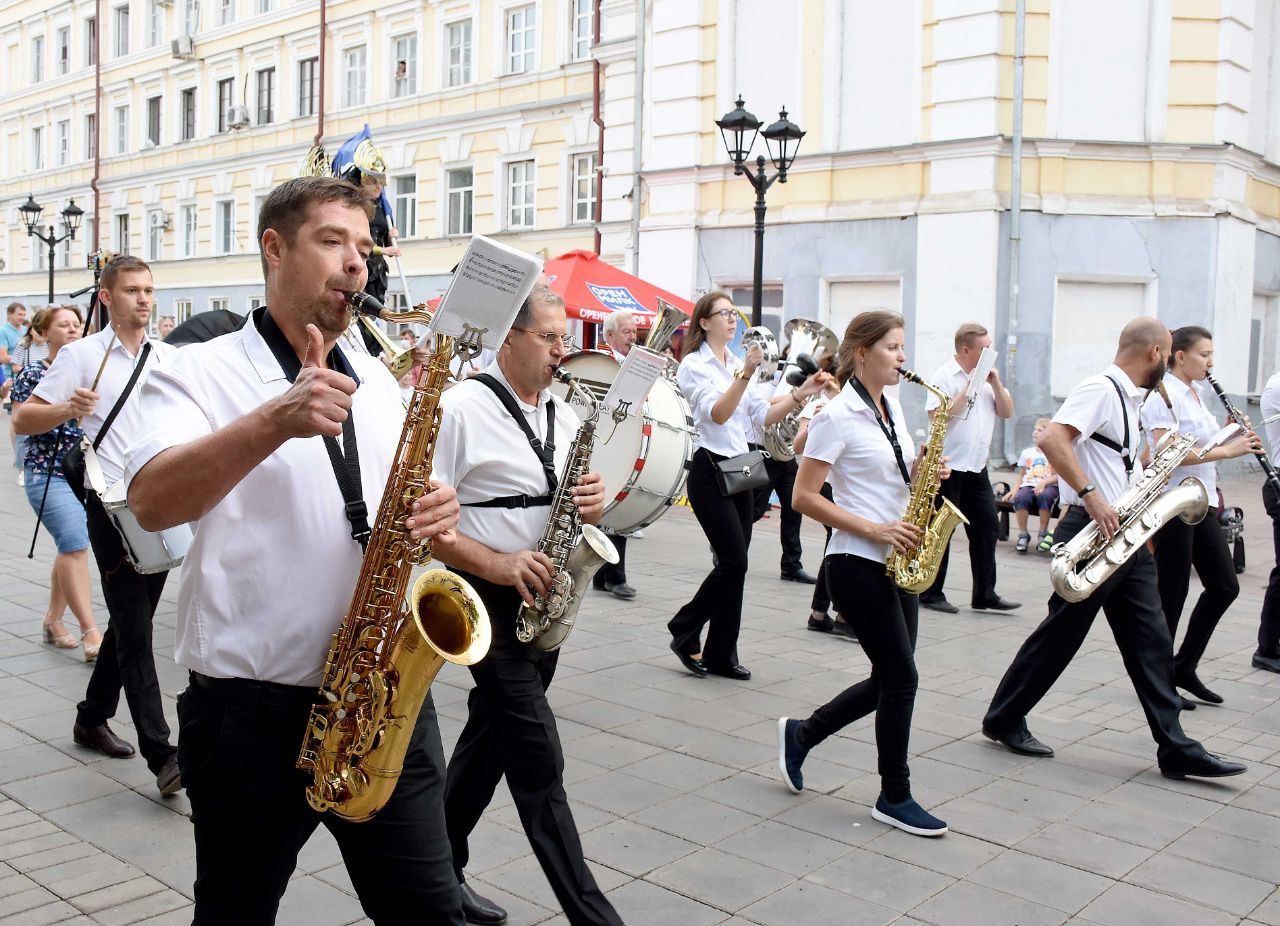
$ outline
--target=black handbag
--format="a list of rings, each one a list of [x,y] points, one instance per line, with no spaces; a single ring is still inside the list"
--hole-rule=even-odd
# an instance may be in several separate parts
[[[61,471],[73,493],[83,505],[86,500],[86,446],[88,439],[86,435],[80,443],[63,455],[61,462]],[[97,438],[90,445],[92,449],[96,450],[113,423],[131,392],[141,373],[151,349],[149,340],[143,347],[140,357],[126,386],[105,420]]]
[[[722,495],[729,496],[756,489],[768,485],[769,479],[765,463],[769,455],[765,450],[754,450],[714,463],[715,478]]]

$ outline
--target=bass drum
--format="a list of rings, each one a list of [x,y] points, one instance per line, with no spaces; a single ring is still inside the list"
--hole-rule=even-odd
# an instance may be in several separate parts
[[[608,501],[599,526],[614,534],[628,534],[652,524],[683,494],[692,456],[695,431],[689,405],[672,378],[660,377],[654,382],[640,412],[617,423],[605,412],[599,419],[591,464],[602,476]],[[622,365],[608,352],[586,351],[568,358],[562,365],[600,401],[606,395]],[[557,398],[564,399],[568,388],[557,382],[550,387]],[[571,406],[585,419],[589,410],[571,402]]]

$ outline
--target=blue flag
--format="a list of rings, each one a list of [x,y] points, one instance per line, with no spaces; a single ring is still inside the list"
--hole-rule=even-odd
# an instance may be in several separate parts
[[[332,165],[332,171],[335,176],[341,176],[344,170],[353,164],[356,152],[360,145],[366,141],[373,147],[373,141],[367,122],[361,130],[350,138],[338,149],[333,158]],[[380,199],[382,206],[390,224],[395,225],[395,219],[384,183]]]

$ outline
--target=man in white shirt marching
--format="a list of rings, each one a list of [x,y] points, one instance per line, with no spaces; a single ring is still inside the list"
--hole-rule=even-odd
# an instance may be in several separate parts
[[[958,327],[955,337],[955,356],[930,376],[931,382],[952,395],[951,419],[948,424],[944,452],[950,460],[951,477],[942,484],[939,497],[951,500],[969,520],[966,530],[969,541],[972,579],[971,606],[976,609],[1010,610],[1018,608],[1021,604],[1001,598],[996,591],[996,571],[995,554],[998,528],[996,508],[987,468],[995,417],[1010,419],[1014,410],[1013,400],[994,367],[978,389],[976,398],[971,405],[966,393],[970,377],[985,349],[990,347],[991,339],[985,327],[971,322]],[[944,555],[934,582],[920,597],[920,606],[945,613],[954,613],[959,609],[946,599],[944,589],[950,551]],[[941,403],[931,393],[925,406],[931,417]]]
[[[377,512],[399,442],[404,414],[396,381],[382,363],[363,353],[337,346],[350,321],[347,296],[365,285],[365,260],[373,245],[360,190],[335,178],[302,177],[280,184],[264,202],[257,225],[269,306],[254,311],[240,330],[184,349],[152,377],[142,395],[149,431],[130,450],[126,466],[130,507],[145,530],[198,521],[182,571],[177,618],[176,660],[190,671],[190,683],[179,699],[179,762],[191,805],[196,847],[195,924],[272,923],[304,844],[320,824],[333,834],[365,914],[378,924],[464,924],[443,818],[444,757],[432,698],[423,701],[391,799],[370,819],[358,823],[312,809],[306,797],[307,777],[296,766],[334,632],[341,626],[361,572],[363,544],[371,527],[358,511]],[[456,493],[433,480],[431,491],[417,500],[404,524],[413,538],[435,538],[457,525]]]
[[[1025,718],[1061,675],[1083,643],[1099,610],[1104,612],[1157,746],[1157,758],[1162,775],[1171,778],[1232,776],[1245,772],[1246,766],[1212,755],[1182,730],[1179,717],[1181,701],[1174,684],[1172,642],[1160,602],[1153,556],[1144,545],[1085,599],[1070,603],[1055,593],[1050,598],[1048,616],[1023,644],[998,686],[982,725],[983,734],[1019,755],[1052,756],[1054,751],[1030,733]],[[1112,505],[1143,470],[1139,457],[1143,438],[1139,425],[1140,403],[1146,391],[1158,384],[1165,371],[1172,341],[1168,330],[1155,318],[1137,318],[1123,328],[1115,361],[1102,375],[1090,378],[1073,389],[1041,437],[1040,447],[1058,475],[1064,512],[1054,536],[1064,544],[1093,522],[1110,538],[1121,523]]]
[[[150,371],[171,361],[176,349],[147,337],[147,327],[154,304],[154,283],[149,266],[139,258],[121,254],[107,263],[101,275],[99,298],[110,314],[110,323],[100,331],[62,349],[22,411],[37,431],[50,430],[80,415],[85,435],[97,445],[96,454],[107,488],[122,479],[128,446],[139,436],[144,423],[140,409],[140,392]],[[107,721],[115,715],[122,688],[138,735],[139,748],[163,796],[182,788],[176,756],[164,714],[152,647],[153,617],[169,573],[139,574],[126,556],[122,540],[96,492],[87,489],[85,500],[89,533],[110,618],[83,701],[79,703],[73,733],[75,742],[113,758],[133,756],[135,748],[112,732]],[[140,363],[144,367],[109,426],[103,429]]]
[[[597,572],[593,579],[593,586],[596,590],[610,592],[616,597],[625,600],[633,599],[637,592],[626,580],[626,554],[627,536],[607,532],[619,555],[617,564],[605,563]],[[623,310],[616,310],[605,320],[603,327],[606,348],[620,363],[625,358],[637,341],[637,330],[633,314]]]

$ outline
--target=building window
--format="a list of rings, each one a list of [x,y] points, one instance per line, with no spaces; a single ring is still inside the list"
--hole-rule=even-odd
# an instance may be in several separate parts
[[[57,29],[57,75],[63,75],[69,73],[70,63],[70,26],[64,26]]]
[[[114,109],[115,131],[115,154],[124,154],[128,152],[129,116],[129,106],[121,106]]]
[[[274,0],[257,0],[256,7],[258,13],[263,14],[271,12],[274,8]]]
[[[230,200],[223,200],[216,203],[215,208],[215,253],[224,255],[234,253],[234,202]]]
[[[474,194],[473,169],[469,167],[447,170],[446,175],[447,203],[447,216],[446,235],[468,235],[472,233],[473,221],[473,198]]]
[[[164,39],[165,13],[164,8],[158,0],[149,0],[148,13],[147,46],[151,48],[162,43]]]
[[[174,301],[174,318],[176,324],[180,324],[191,319],[192,313],[192,300],[184,299]]]
[[[366,46],[360,45],[343,51],[343,61],[344,85],[343,105],[348,107],[365,105],[366,95]]]
[[[56,266],[60,269],[66,269],[70,267],[71,263],[71,242],[70,238],[64,238],[57,247],[56,256]]]
[[[44,70],[44,35],[32,37],[32,82],[38,84],[43,80]]]
[[[224,133],[228,131],[229,111],[233,104],[234,94],[234,78],[226,78],[217,82],[217,133]]]
[[[235,0],[218,0],[218,25],[227,25],[235,21]]]
[[[47,270],[46,245],[37,239],[33,238],[31,239],[32,269],[36,271],[42,271]]]
[[[257,105],[256,124],[263,125],[274,122],[275,76],[275,67],[258,70],[256,76]]]
[[[265,297],[261,296],[253,296],[248,297],[247,304],[248,312],[252,313],[265,305]]]
[[[186,141],[195,138],[196,112],[196,88],[186,88],[181,91],[181,140]]]
[[[57,123],[56,143],[57,147],[56,160],[57,166],[68,166],[70,159],[70,120],[62,120]]]
[[[184,33],[188,35],[194,35],[198,32],[199,26],[199,11],[200,9],[199,0],[184,0],[183,7],[183,19]]]
[[[506,23],[507,74],[520,74],[532,71],[535,66],[536,28],[536,6],[532,4],[508,10]]]
[[[467,20],[447,24],[447,69],[445,77],[446,86],[451,87],[460,86],[471,82],[472,28],[472,20]]]
[[[311,116],[316,114],[317,102],[317,86],[318,58],[312,57],[298,61],[298,116]]]
[[[411,238],[416,236],[417,208],[417,188],[415,175],[405,175],[392,178],[394,221],[401,238]]]
[[[85,21],[86,53],[85,58],[87,66],[92,66],[96,64],[97,60],[97,22],[96,17],[88,17]]]
[[[197,206],[192,204],[182,206],[180,210],[181,228],[181,255],[185,258],[193,258],[196,254],[196,244],[198,228],[198,213]]]
[[[97,133],[96,114],[90,113],[85,116],[85,159],[90,160],[95,158],[97,154]]]
[[[593,222],[595,217],[596,189],[597,174],[596,167],[596,153],[574,155],[573,160],[573,175],[572,179],[573,201],[573,222]]]
[[[148,210],[147,217],[147,230],[146,261],[158,261],[162,259],[162,250],[165,215],[163,211],[158,209]]]
[[[157,96],[147,99],[147,133],[146,140],[153,146],[158,146],[161,141],[161,97]]]
[[[512,228],[532,228],[534,223],[535,177],[535,162],[530,160],[511,163],[507,165],[508,192],[508,218],[507,227]]]
[[[34,127],[31,131],[31,169],[35,171],[44,169],[44,127]]]
[[[129,254],[129,239],[130,235],[129,214],[116,214],[114,227],[115,233],[114,244],[116,253],[121,254]]]
[[[209,304],[210,311],[228,311],[229,301],[227,297],[210,297]]]
[[[114,9],[113,14],[114,46],[114,57],[122,57],[129,54],[129,26],[130,22],[129,5],[124,5]]]
[[[392,59],[394,64],[392,94],[393,98],[401,98],[412,94],[416,90],[417,72],[417,35],[406,35],[394,38]]]
[[[572,57],[575,61],[585,60],[589,57],[593,33],[592,0],[571,0],[571,17]]]

